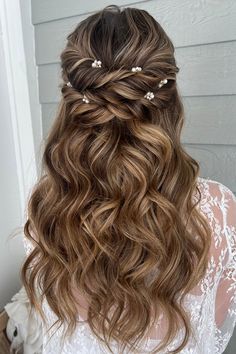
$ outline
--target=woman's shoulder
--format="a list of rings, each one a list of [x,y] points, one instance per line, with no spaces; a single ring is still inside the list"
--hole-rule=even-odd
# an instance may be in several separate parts
[[[211,178],[198,177],[197,182],[198,186],[200,189],[200,191],[206,195],[208,195],[216,201],[216,197],[219,203],[219,201],[223,202],[226,202],[226,200],[236,205],[236,196],[232,190],[227,186],[221,182],[216,180],[210,179]]]
[[[202,195],[200,203],[199,202],[200,210],[208,217],[213,233],[214,246],[213,248],[216,258],[220,257],[222,252],[227,249],[228,257],[225,257],[229,260],[235,255],[236,257],[236,197],[232,190],[227,186],[221,182],[207,178],[199,178],[198,185]]]
[[[231,229],[231,233],[236,232],[236,197],[233,191],[227,186],[221,182],[207,178],[198,177],[198,186],[201,193],[201,199],[199,205],[202,210],[206,212],[211,219],[214,220],[214,225],[219,224],[218,229],[221,225],[222,232],[226,232],[228,234]]]

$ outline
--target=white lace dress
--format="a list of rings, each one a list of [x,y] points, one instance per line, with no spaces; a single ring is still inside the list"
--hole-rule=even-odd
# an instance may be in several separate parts
[[[216,181],[199,177],[198,182],[202,195],[202,199],[198,207],[203,214],[208,217],[212,230],[212,243],[207,272],[205,276],[195,289],[193,293],[188,294],[185,300],[185,306],[191,317],[191,322],[196,334],[197,342],[191,337],[189,342],[185,348],[180,352],[184,354],[218,354],[223,353],[232,335],[236,321],[236,197],[230,189],[221,183]],[[61,329],[57,330],[55,334],[50,337],[50,330],[47,335],[44,327],[43,348],[42,354],[93,354],[110,353],[94,336],[86,322],[78,324],[74,335],[60,347]],[[143,349],[142,353],[149,353],[161,340],[162,319],[160,319],[153,334],[143,342]],[[56,321],[56,317],[45,302],[44,305],[44,310],[49,326]],[[168,350],[174,349],[181,341],[184,332],[180,330],[172,343],[163,353],[168,353]],[[114,354],[120,354],[117,343],[112,341],[111,346]],[[31,248],[27,240],[23,239],[27,253],[29,253]],[[78,314],[78,319],[82,321],[82,317]]]

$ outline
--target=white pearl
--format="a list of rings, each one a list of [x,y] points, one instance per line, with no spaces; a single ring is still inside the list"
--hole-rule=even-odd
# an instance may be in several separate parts
[[[96,58],[92,64],[92,67],[101,67],[101,63],[102,64],[100,60],[96,60]]]
[[[152,100],[154,97],[154,93],[149,91],[149,92],[146,93],[144,97],[148,99],[148,100]]]
[[[84,95],[83,99],[82,100],[83,102],[88,103],[89,103],[89,99]]]
[[[131,71],[132,69],[132,72],[137,72],[142,70],[142,68],[140,67],[132,67]]]

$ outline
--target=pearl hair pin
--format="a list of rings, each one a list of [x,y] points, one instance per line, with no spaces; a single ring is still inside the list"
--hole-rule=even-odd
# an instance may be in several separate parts
[[[142,71],[142,68],[140,67],[132,67],[131,71],[133,72],[137,72]]]
[[[148,92],[144,95],[144,98],[148,98],[146,99],[151,100],[154,98],[154,93],[150,91]],[[160,81],[158,87],[160,88],[168,82],[168,81],[166,78]]]
[[[97,60],[95,59],[91,66],[94,67],[101,67],[102,63],[100,60]]]
[[[166,79],[162,79],[164,80],[161,80],[158,86],[160,87],[158,88],[160,88],[169,81]]]
[[[89,103],[90,102],[86,95],[84,95],[82,101],[86,103]]]
[[[149,99],[147,100],[152,100],[154,97],[154,93],[150,91],[148,92],[144,95],[144,98]]]

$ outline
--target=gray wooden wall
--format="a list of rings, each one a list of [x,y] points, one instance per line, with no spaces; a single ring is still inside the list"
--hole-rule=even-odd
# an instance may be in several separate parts
[[[178,84],[185,108],[186,122],[183,130],[182,141],[185,145],[188,152],[201,163],[201,176],[217,180],[228,186],[232,191],[236,192],[236,54],[236,0],[230,0],[152,0],[146,1],[120,0],[111,2],[124,6],[131,6],[148,10],[164,28],[172,40],[176,48],[176,58],[180,71],[178,75]],[[59,55],[65,44],[65,37],[75,26],[80,21],[90,13],[112,3],[106,0],[79,1],[75,0],[32,0],[32,19],[35,27],[36,53],[36,61],[39,73],[39,87],[40,101],[42,105],[43,133],[46,134],[54,117],[60,93],[58,86],[60,80]]]
[[[122,0],[117,1],[97,0],[84,1],[74,0],[32,0],[32,20],[35,27],[36,62],[38,66],[39,93],[42,106],[42,120],[44,136],[46,134],[54,117],[60,93],[58,87],[60,80],[59,55],[65,44],[66,35],[75,27],[75,25],[89,14],[107,5],[116,4],[123,6],[130,6],[148,10],[160,23],[173,41],[176,48],[176,55],[177,63],[180,68],[178,79],[179,89],[182,96],[186,115],[186,121],[182,136],[182,140],[189,153],[201,163],[201,176],[217,180],[229,187],[232,191],[236,192],[236,31],[236,0],[154,0],[144,1]],[[233,339],[230,344],[232,348],[227,350],[228,354],[235,353],[235,346]]]

